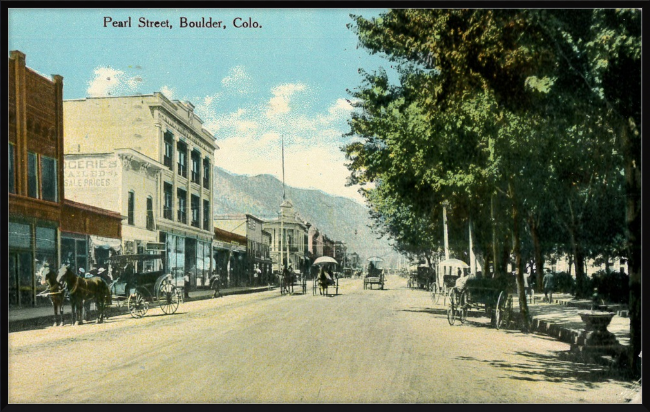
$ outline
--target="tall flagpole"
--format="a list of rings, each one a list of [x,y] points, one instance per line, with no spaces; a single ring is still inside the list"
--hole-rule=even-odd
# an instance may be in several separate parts
[[[282,137],[282,165],[283,187],[283,202],[281,203],[280,216],[281,229],[280,233],[279,262],[279,270],[283,271],[284,262],[283,262],[284,230],[283,226],[284,216],[284,211],[282,205],[285,199],[285,185],[284,178],[285,180],[284,171],[284,153],[283,134]]]
[[[284,156],[284,143],[283,134],[282,137],[282,167],[283,185],[283,199],[284,201],[286,197],[285,192],[285,175]]]

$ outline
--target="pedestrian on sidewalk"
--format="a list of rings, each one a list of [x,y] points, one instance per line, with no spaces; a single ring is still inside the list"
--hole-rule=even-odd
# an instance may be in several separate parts
[[[185,298],[189,298],[189,294],[188,294],[190,286],[190,278],[188,273],[186,273],[184,277],[184,296]]]
[[[552,300],[552,296],[554,285],[553,273],[548,270],[547,270],[544,276],[542,281],[544,290],[545,298],[545,300],[550,304]]]

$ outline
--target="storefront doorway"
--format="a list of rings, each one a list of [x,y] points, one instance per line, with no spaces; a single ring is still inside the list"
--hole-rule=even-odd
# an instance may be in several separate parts
[[[15,251],[9,253],[9,277],[8,281],[9,287],[9,306],[25,306],[33,304],[33,293],[32,284],[33,274],[32,255],[31,251]]]

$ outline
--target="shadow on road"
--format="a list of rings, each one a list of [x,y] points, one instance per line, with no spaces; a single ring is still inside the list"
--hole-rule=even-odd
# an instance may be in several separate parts
[[[503,360],[497,360],[479,359],[475,357],[465,356],[456,357],[457,359],[472,362],[486,363],[493,366],[515,374],[506,377],[510,379],[515,380],[538,382],[564,382],[572,380],[578,381],[590,389],[596,388],[595,384],[610,381],[618,381],[629,382],[629,379],[612,372],[609,368],[596,364],[576,362],[560,358],[567,351],[554,351],[552,355],[547,355],[526,351],[515,351],[513,355],[527,358],[530,362],[510,362]],[[581,388],[577,388],[572,390],[581,391],[586,390]]]

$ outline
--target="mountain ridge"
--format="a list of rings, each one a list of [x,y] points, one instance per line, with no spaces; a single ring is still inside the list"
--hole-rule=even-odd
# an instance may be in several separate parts
[[[370,229],[371,222],[367,207],[349,198],[329,194],[319,189],[305,189],[285,186],[286,197],[293,203],[295,209],[304,220],[308,221],[331,239],[345,242],[349,253],[357,252],[364,261],[371,256],[384,257],[386,261],[393,259],[396,255],[385,239],[379,239]],[[215,214],[248,213],[263,219],[277,218],[282,200],[283,186],[280,180],[270,174],[261,174],[252,176],[235,174],[216,166],[214,170],[214,203],[213,208]]]

